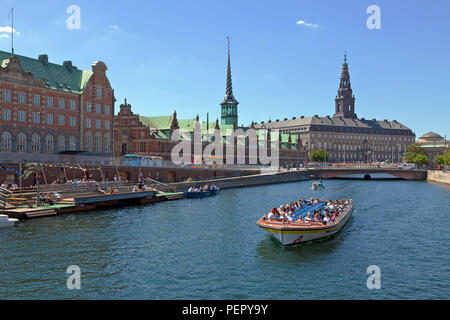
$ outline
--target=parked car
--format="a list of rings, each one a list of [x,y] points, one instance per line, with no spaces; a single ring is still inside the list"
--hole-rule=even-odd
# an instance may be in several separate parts
[[[416,165],[412,163],[404,163],[399,166],[398,167],[399,169],[403,169],[408,170],[415,169],[416,167]]]

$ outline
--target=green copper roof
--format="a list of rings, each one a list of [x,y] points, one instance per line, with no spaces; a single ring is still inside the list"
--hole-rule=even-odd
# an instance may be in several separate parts
[[[172,124],[173,116],[157,116],[153,117],[139,116],[139,120],[146,126],[147,126],[152,129],[156,129],[161,130],[170,129]]]
[[[68,67],[52,63],[44,64],[41,60],[18,55],[13,55],[18,58],[24,71],[26,72],[30,72],[36,80],[45,80],[47,88],[65,92],[82,93],[84,90],[88,81],[93,73],[91,70],[80,70],[75,67]],[[11,53],[2,51],[0,49],[0,60],[2,68],[6,67],[11,57]]]

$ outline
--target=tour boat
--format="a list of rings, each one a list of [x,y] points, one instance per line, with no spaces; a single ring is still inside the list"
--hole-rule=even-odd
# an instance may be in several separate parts
[[[273,220],[268,220],[265,216],[257,221],[257,225],[267,231],[284,246],[288,246],[328,237],[333,235],[340,231],[351,217],[353,210],[353,203],[350,199],[347,205],[334,223],[324,225],[320,222],[294,222],[290,223]],[[320,209],[326,206],[326,203],[322,202],[321,203],[304,208],[300,210],[304,213],[309,211],[311,212],[316,209]]]
[[[213,190],[204,191],[190,192],[188,191],[184,192],[185,197],[190,198],[201,198],[208,197],[210,196],[219,194],[220,190],[221,189],[217,188]]]
[[[10,218],[6,215],[0,215],[0,228],[5,227],[10,227],[14,226],[15,222],[16,222],[19,220],[17,219]]]

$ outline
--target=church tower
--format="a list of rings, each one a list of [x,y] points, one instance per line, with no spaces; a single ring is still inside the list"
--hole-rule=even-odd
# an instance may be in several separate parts
[[[227,74],[226,89],[226,93],[224,98],[220,105],[221,105],[221,125],[234,125],[234,127],[238,127],[238,102],[235,98],[233,94],[232,87],[231,70],[230,55],[230,38],[228,37],[228,59]]]
[[[347,56],[345,52],[344,58],[344,62],[342,68],[340,79],[340,84],[337,95],[335,99],[335,112],[334,117],[337,117],[341,116],[345,118],[357,118],[355,111],[355,98],[352,92],[349,73],[348,69]]]

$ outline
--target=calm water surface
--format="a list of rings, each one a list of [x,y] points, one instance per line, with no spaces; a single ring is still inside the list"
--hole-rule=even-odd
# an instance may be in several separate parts
[[[450,295],[450,187],[422,182],[325,180],[326,189],[319,191],[310,190],[311,181],[227,190],[218,196],[205,199],[188,199],[151,205],[45,218],[21,222],[14,228],[0,229],[0,299],[276,299],[448,299]],[[317,196],[323,199],[353,198],[355,205],[354,216],[343,231],[329,240],[284,249],[264,231],[255,225],[256,220],[270,208],[299,198]],[[68,290],[66,269],[70,265],[78,265],[82,271],[81,290]],[[368,275],[365,271],[370,264],[381,267],[381,290],[368,290],[366,284]]]

